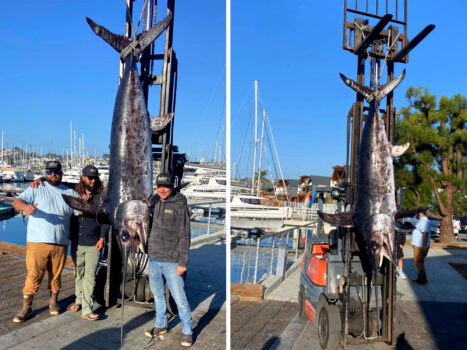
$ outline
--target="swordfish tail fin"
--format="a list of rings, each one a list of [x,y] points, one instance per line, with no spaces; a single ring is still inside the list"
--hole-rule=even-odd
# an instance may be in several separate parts
[[[142,33],[138,37],[138,41],[141,48],[138,50],[144,50],[148,46],[161,35],[164,30],[169,26],[172,21],[173,15],[170,11],[165,18],[161,21],[157,23],[147,31]]]
[[[97,24],[88,17],[86,19],[93,32],[104,40],[118,52],[121,53],[126,49],[130,51],[135,49],[138,53],[142,51],[161,35],[161,34],[168,26],[171,23],[173,16],[170,11],[169,14],[161,21],[149,29],[149,30],[138,35],[136,41],[121,35],[113,33],[104,27]]]
[[[86,16],[86,20],[94,33],[100,37],[116,50],[117,52],[121,53],[124,48],[128,46],[131,42],[131,40],[121,35],[115,34],[110,31],[104,27],[97,24]]]
[[[346,77],[344,74],[340,73],[340,76],[344,83],[358,93],[364,96],[364,98],[368,100],[368,98],[375,92],[372,88],[364,86],[356,82],[351,79]]]
[[[392,91],[401,83],[405,76],[406,72],[405,68],[402,73],[396,78],[392,80],[388,83],[378,88],[376,92],[375,93],[375,97],[379,100],[381,100]]]
[[[358,93],[364,96],[368,103],[376,99],[380,101],[388,94],[393,90],[401,83],[405,76],[405,69],[398,77],[386,84],[376,89],[371,88],[360,84],[345,76],[344,74],[340,73],[341,78],[343,82],[354,90]]]

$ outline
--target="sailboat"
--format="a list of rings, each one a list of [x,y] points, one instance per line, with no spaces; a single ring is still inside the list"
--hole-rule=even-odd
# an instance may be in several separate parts
[[[292,209],[286,206],[278,205],[279,202],[266,198],[260,196],[261,192],[261,177],[264,134],[266,125],[266,111],[262,109],[262,120],[261,139],[257,139],[258,129],[258,81],[254,82],[255,105],[254,109],[255,113],[254,134],[253,172],[252,176],[250,194],[237,194],[232,197],[230,205],[231,211],[231,217],[235,218],[239,218],[275,220],[285,220],[292,218]],[[257,144],[260,141],[258,169],[256,166]],[[279,167],[280,170],[280,162]]]

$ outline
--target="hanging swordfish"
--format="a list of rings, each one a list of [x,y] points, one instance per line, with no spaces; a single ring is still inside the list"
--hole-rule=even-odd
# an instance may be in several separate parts
[[[395,262],[394,247],[394,236],[396,211],[393,158],[401,155],[409,148],[409,143],[399,146],[392,146],[387,138],[383,121],[379,114],[380,101],[396,87],[400,84],[405,75],[405,69],[400,76],[386,84],[374,89],[363,86],[340,74],[345,84],[364,96],[369,105],[368,116],[363,129],[358,160],[357,201],[350,211],[336,214],[319,213],[320,217],[328,223],[344,227],[355,227],[358,233],[362,235],[375,272],[382,263],[385,256],[390,262]]]
[[[88,23],[93,31],[120,53],[125,65],[125,69],[118,88],[114,109],[111,129],[110,150],[109,180],[100,205],[90,204],[78,198],[63,195],[64,200],[72,207],[81,211],[91,213],[103,213],[107,217],[118,236],[120,244],[125,248],[133,244],[139,247],[142,252],[147,253],[147,238],[149,234],[150,199],[153,193],[152,172],[152,133],[165,128],[173,117],[173,113],[160,117],[151,117],[148,112],[136,64],[140,54],[147,47],[165,30],[172,20],[172,15],[170,12],[166,18],[147,31],[138,35],[132,39],[111,33],[110,31],[87,18]]]

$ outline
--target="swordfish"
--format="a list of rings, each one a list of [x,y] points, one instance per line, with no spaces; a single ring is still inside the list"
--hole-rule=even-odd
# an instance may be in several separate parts
[[[325,221],[331,224],[344,227],[355,227],[357,231],[363,238],[376,276],[376,269],[382,265],[384,256],[391,262],[395,263],[395,257],[393,249],[396,212],[393,158],[401,155],[409,148],[409,143],[399,146],[394,146],[390,144],[387,138],[383,121],[379,114],[380,101],[396,87],[400,84],[405,75],[405,69],[400,76],[386,84],[374,89],[359,84],[341,74],[340,75],[345,84],[364,96],[369,105],[368,117],[364,125],[358,159],[357,201],[350,211],[336,214],[319,213],[320,217]]]
[[[136,64],[140,54],[147,47],[164,31],[171,22],[173,17],[170,12],[165,18],[147,31],[138,35],[133,39],[115,34],[86,17],[88,23],[93,31],[120,53],[125,65],[125,69],[118,88],[113,114],[111,130],[110,149],[109,180],[100,205],[90,204],[78,198],[63,195],[64,199],[70,206],[83,212],[94,213],[98,212],[106,215],[117,234],[119,243],[126,249],[131,245],[138,246],[143,253],[147,253],[147,240],[149,233],[150,201],[153,194],[152,173],[152,133],[165,128],[173,117],[173,113],[160,117],[151,117],[148,112]]]

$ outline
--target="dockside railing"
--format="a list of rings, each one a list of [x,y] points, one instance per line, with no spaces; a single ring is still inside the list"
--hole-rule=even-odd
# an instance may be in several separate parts
[[[239,281],[231,281],[235,283],[250,283],[257,284],[267,272],[268,276],[275,275],[279,275],[284,276],[290,262],[296,261],[300,250],[305,251],[308,241],[309,232],[316,228],[316,223],[308,223],[303,225],[282,229],[273,233],[264,235],[254,238],[249,238],[236,241],[239,243],[237,247],[246,247],[242,253],[240,276]],[[289,252],[293,250],[293,261],[289,261]],[[252,249],[247,249],[255,246],[255,255],[252,254]],[[260,253],[261,248],[265,251],[269,249],[269,252]],[[259,270],[263,271],[263,275],[259,276]],[[274,273],[274,262],[276,262],[276,270]],[[254,258],[254,265],[251,264]],[[238,260],[233,257],[232,260]],[[247,254],[248,256],[248,264],[247,261]]]
[[[188,206],[190,209],[197,208],[205,209],[205,206],[208,205],[208,211],[207,230],[207,234],[210,234],[211,215],[212,211],[212,205],[220,203],[225,204],[225,200],[220,200],[222,201],[217,201],[205,202],[188,204]]]

